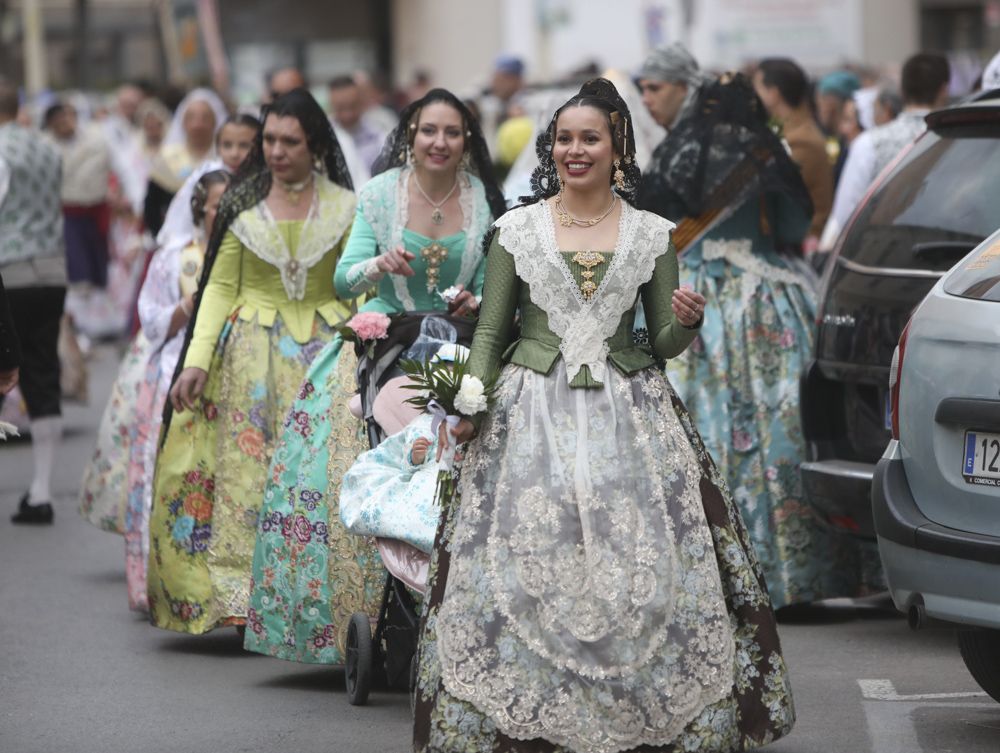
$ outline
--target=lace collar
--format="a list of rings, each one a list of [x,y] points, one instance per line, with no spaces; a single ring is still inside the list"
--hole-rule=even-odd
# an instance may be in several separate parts
[[[336,246],[353,221],[356,199],[352,192],[316,174],[312,202],[294,253],[289,247],[272,213],[264,200],[239,215],[231,226],[232,233],[256,256],[279,269],[286,294],[290,300],[303,300],[305,296],[308,271]]]
[[[497,222],[501,244],[513,256],[517,275],[528,284],[531,302],[546,312],[551,331],[561,339],[560,350],[565,361],[568,381],[572,381],[584,365],[597,382],[605,381],[609,348],[606,341],[616,332],[623,314],[635,304],[640,286],[651,279],[656,259],[668,250],[673,223],[653,214],[635,209],[627,203],[622,204],[618,237],[611,262],[601,283],[589,300],[585,298],[556,242],[554,220],[547,201],[509,212]]]
[[[361,212],[374,230],[379,254],[403,245],[403,232],[409,220],[409,202],[408,181],[413,168],[407,166],[388,171],[370,181],[361,192]],[[482,183],[478,178],[465,171],[458,173],[459,187],[459,203],[463,217],[462,231],[465,235],[465,245],[457,278],[446,285],[461,284],[469,288],[483,259],[481,240],[491,222],[490,210]],[[415,311],[416,305],[408,285],[408,279],[399,275],[390,275],[394,293],[406,311]]]

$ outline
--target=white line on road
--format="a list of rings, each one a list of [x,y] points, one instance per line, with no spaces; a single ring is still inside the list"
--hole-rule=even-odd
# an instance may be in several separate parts
[[[988,697],[985,692],[973,692],[939,693],[904,695],[898,694],[892,681],[887,679],[858,679],[858,683],[866,700],[889,701],[903,701],[908,702]]]

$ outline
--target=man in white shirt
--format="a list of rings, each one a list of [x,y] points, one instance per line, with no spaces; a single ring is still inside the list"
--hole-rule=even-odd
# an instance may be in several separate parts
[[[908,59],[903,67],[901,86],[904,104],[903,111],[890,123],[864,131],[852,144],[836,192],[832,210],[820,242],[820,250],[830,250],[841,232],[879,174],[912,142],[927,129],[924,119],[931,110],[942,107],[947,103],[950,67],[946,58],[938,54],[920,53]]]
[[[17,124],[18,98],[16,89],[0,80],[0,270],[6,286],[11,317],[21,343],[20,388],[28,408],[34,468],[34,476],[29,490],[21,499],[18,511],[11,519],[15,524],[51,524],[53,519],[50,485],[55,456],[61,438],[60,371],[57,343],[65,296],[66,270],[60,197],[61,181],[61,158],[56,148],[44,137]]]
[[[63,167],[62,198],[65,223],[67,270],[70,284],[86,283],[96,289],[104,289],[107,284],[109,256],[108,243],[108,226],[110,219],[108,200],[111,170],[111,155],[104,131],[96,124],[79,125],[76,109],[71,105],[60,103],[51,106],[45,113],[45,126],[61,153]]]
[[[349,76],[337,76],[328,85],[330,110],[335,125],[347,133],[352,139],[359,156],[366,167],[370,171],[381,151],[388,133],[377,126],[373,119],[366,117],[361,87]]]

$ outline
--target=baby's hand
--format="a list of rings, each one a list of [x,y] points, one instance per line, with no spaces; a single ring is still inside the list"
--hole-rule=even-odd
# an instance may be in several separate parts
[[[422,437],[415,440],[410,452],[410,460],[413,465],[420,465],[425,462],[432,439]]]

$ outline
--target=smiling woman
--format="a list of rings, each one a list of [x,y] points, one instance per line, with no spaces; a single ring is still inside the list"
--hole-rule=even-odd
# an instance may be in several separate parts
[[[376,553],[340,524],[339,493],[342,476],[365,448],[359,441],[359,422],[348,410],[347,401],[355,391],[356,353],[337,336],[318,354],[300,387],[268,472],[254,558],[246,648],[293,661],[328,664],[344,663],[346,624],[354,611],[376,614],[385,576]],[[340,296],[353,299],[368,294],[360,310],[386,314],[448,310],[455,314],[476,315],[484,277],[483,237],[495,216],[503,213],[504,205],[479,126],[461,102],[447,90],[435,89],[406,109],[374,166],[375,176],[361,191],[349,243],[337,265],[334,281]],[[455,299],[446,299],[443,294],[453,285],[464,289]]]
[[[639,179],[629,110],[610,82],[597,78],[558,111],[536,145],[541,164],[533,177],[534,200],[503,215],[489,250],[482,311],[468,362],[469,373],[484,380],[501,371],[492,407],[450,430],[452,442],[469,442],[459,482],[460,498],[444,503],[429,575],[417,667],[414,749],[418,753],[456,753],[470,750],[515,753],[619,753],[623,751],[733,751],[759,747],[789,730],[794,716],[766,586],[737,511],[710,456],[659,366],[682,353],[697,334],[705,298],[677,287],[678,263],[671,239],[674,223],[633,207]],[[636,346],[632,332],[639,298],[650,327],[650,345]],[[520,314],[520,332],[514,337],[515,311]]]

